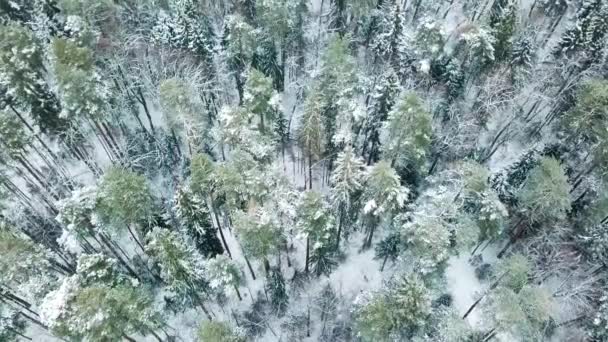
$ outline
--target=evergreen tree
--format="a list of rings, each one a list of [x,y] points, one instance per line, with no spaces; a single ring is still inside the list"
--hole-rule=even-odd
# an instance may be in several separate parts
[[[274,123],[279,115],[277,105],[273,103],[277,101],[278,94],[273,91],[271,79],[265,76],[255,68],[251,68],[245,86],[245,90],[243,103],[243,107],[253,116],[259,118],[259,129],[261,133],[272,136]]]
[[[170,130],[177,141],[176,132],[184,132],[187,140],[190,153],[205,151],[206,144],[209,144],[209,139],[207,135],[207,121],[202,117],[203,109],[203,104],[198,101],[199,97],[194,89],[188,85],[185,81],[173,78],[161,82],[159,89],[160,97],[160,101],[164,110]]]
[[[379,271],[383,271],[386,263],[389,258],[394,262],[398,257],[400,253],[401,249],[402,242],[400,234],[396,233],[391,233],[377,244],[375,248],[375,259],[383,259],[382,265]]]
[[[306,100],[304,112],[298,134],[298,138],[305,154],[308,159],[308,173],[309,189],[312,189],[312,174],[313,160],[318,160],[325,151],[327,140],[327,136],[324,127],[323,117],[321,115],[323,107],[323,100],[319,90],[315,89]]]
[[[16,23],[8,23],[0,27],[0,73],[3,79],[3,84],[6,88],[5,96],[10,106],[14,105],[18,108],[28,111],[39,128],[43,132],[53,134],[59,134],[66,130],[67,122],[60,114],[61,108],[57,97],[50,90],[45,81],[43,71],[45,70],[43,50],[30,30]]]
[[[494,46],[494,55],[497,61],[501,61],[509,59],[511,57],[512,43],[514,31],[517,25],[517,11],[518,13],[517,1],[497,1],[493,3],[490,16],[490,26],[493,31],[493,36],[495,37]]]
[[[268,258],[273,254],[277,252],[281,243],[281,231],[274,224],[268,212],[258,209],[255,213],[254,217],[241,213],[234,216],[234,225],[243,249],[246,255],[255,257],[262,260],[266,274],[270,273],[270,264]]]
[[[224,250],[220,241],[216,234],[217,234],[216,228],[213,227],[210,214],[204,201],[201,197],[195,194],[187,188],[181,188],[176,192],[174,209],[181,225],[185,228],[187,232],[193,239],[199,252],[207,258],[211,258],[223,253]]]
[[[273,309],[280,318],[285,314],[289,301],[289,297],[286,291],[285,281],[281,273],[280,269],[275,268],[271,271],[270,276],[266,285],[267,290],[270,296],[270,303]]]
[[[330,273],[332,269],[336,266],[335,255],[335,247],[333,243],[335,236],[334,218],[330,211],[328,204],[325,202],[321,194],[315,191],[308,191],[302,194],[297,211],[297,228],[306,238],[307,243],[306,248],[305,273],[309,271],[309,264],[311,264],[317,276]]]
[[[224,35],[222,41],[222,45],[224,49],[228,66],[235,79],[237,91],[239,96],[239,104],[242,104],[244,99],[244,73],[246,68],[250,63],[256,47],[254,35],[255,31],[254,28],[244,21],[244,18],[238,15],[228,16],[224,30]]]
[[[144,177],[127,170],[119,168],[111,168],[106,173],[100,183],[97,195],[96,211],[102,221],[107,223],[115,229],[121,230],[126,227],[131,236],[139,246],[143,249],[137,230],[131,229],[134,225],[140,229],[147,227],[147,223],[150,219],[154,205],[152,196]]]
[[[383,128],[386,135],[386,141],[383,145],[383,159],[391,161],[391,166],[400,168],[411,167],[416,170],[420,170],[425,161],[431,141],[431,116],[424,108],[419,98],[414,94],[410,93],[405,95],[393,110],[389,114],[388,119]]]
[[[504,288],[499,289],[494,295],[491,301],[496,318],[497,329],[510,332],[513,335],[521,338],[525,340],[536,340],[543,337],[543,328],[550,318],[552,302],[551,296],[543,288],[526,286],[517,292]]]
[[[206,261],[205,265],[205,269],[209,278],[209,287],[222,293],[231,293],[233,290],[237,295],[240,301],[241,299],[241,295],[238,289],[241,284],[242,286],[243,280],[242,273],[238,265],[228,257],[221,255],[216,255],[215,257]]]
[[[558,160],[546,157],[540,160],[540,164],[531,171],[522,188],[518,195],[518,200],[528,219],[533,222],[541,222],[548,223],[565,218],[566,213],[570,208],[571,201],[570,196],[570,186],[563,169]]]
[[[349,144],[336,158],[336,164],[331,176],[332,190],[331,195],[333,204],[338,210],[338,227],[336,243],[336,249],[338,248],[342,231],[350,221],[348,218],[350,215],[353,201],[355,196],[362,189],[362,181],[364,177],[364,166],[363,161],[354,154],[352,148]]]
[[[597,0],[592,0],[588,1],[583,1],[576,14],[576,23],[564,33],[560,41],[554,51],[554,55],[558,57],[564,54],[569,55],[576,52],[584,52],[589,58],[594,59],[601,58],[602,50],[605,45],[604,41],[605,35],[608,29],[608,7],[604,2]]]
[[[155,227],[146,236],[146,252],[160,268],[162,279],[169,289],[175,293],[177,297],[176,299],[186,304],[198,306],[204,311],[211,321],[211,317],[203,302],[201,294],[205,293],[208,288],[208,281],[204,278],[205,274],[205,267],[203,257],[197,253],[193,246],[176,233],[159,227]]]
[[[203,321],[198,331],[197,337],[199,342],[215,341],[222,342],[245,342],[246,338],[238,331],[234,331],[229,324],[225,322],[211,321]]]
[[[141,288],[126,284],[120,284],[112,287],[104,284],[94,284],[90,286],[80,286],[77,278],[69,277],[64,280],[59,289],[49,294],[46,298],[42,308],[43,312],[42,318],[57,336],[76,340],[114,341],[124,339],[134,340],[128,335],[137,334],[145,335],[152,334],[160,341],[160,337],[153,332],[161,326],[159,313],[153,310],[151,298]]]
[[[382,220],[389,222],[399,209],[403,208],[408,197],[409,193],[409,189],[401,185],[399,178],[395,170],[386,161],[380,161],[372,166],[368,173],[362,195],[362,203],[365,203],[363,213],[367,221],[367,235],[363,245],[364,249],[370,247],[372,242],[374,231]]]
[[[170,13],[160,12],[156,21],[156,25],[152,28],[151,36],[154,43],[168,46],[174,48],[188,51],[197,56],[209,72],[213,73],[214,40],[216,38],[209,18],[200,11],[196,2],[192,0],[170,1]]]

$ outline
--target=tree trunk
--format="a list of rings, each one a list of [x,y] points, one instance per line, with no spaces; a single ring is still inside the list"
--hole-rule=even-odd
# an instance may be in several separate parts
[[[213,203],[212,206],[212,211],[216,222],[217,228],[220,234],[221,239],[225,249],[230,259],[231,258],[232,260],[232,256],[224,235],[222,229],[217,211],[214,207],[213,209]]]
[[[127,227],[128,231],[138,246],[139,246],[143,253],[145,253],[145,249],[143,245],[139,240],[131,228],[130,224],[127,224]]]
[[[339,249],[340,240],[342,228],[343,227],[344,211],[344,206],[342,205],[340,205],[339,213],[338,218],[339,216],[338,229],[337,234],[336,246],[335,248],[337,252]]]
[[[239,301],[242,301],[242,297],[239,290],[237,289],[239,288],[235,285],[234,284],[234,289],[236,293],[238,298],[239,298]]]
[[[256,280],[256,276],[254,271],[247,256],[245,254],[243,255],[246,262],[248,268],[253,279],[254,280]]]
[[[308,157],[309,161],[309,189],[312,190],[312,154],[310,150],[309,151]]]
[[[148,108],[147,103],[140,86],[137,87],[138,96],[138,100],[142,105],[143,107],[149,122],[150,128],[153,134],[155,134],[155,128],[153,124],[151,115]]]
[[[386,263],[388,259],[389,255],[387,254],[384,258],[380,271],[382,272],[384,269]]]
[[[306,249],[305,266],[305,273],[308,274],[309,272],[309,253],[310,239],[311,238],[307,237],[306,242]]]

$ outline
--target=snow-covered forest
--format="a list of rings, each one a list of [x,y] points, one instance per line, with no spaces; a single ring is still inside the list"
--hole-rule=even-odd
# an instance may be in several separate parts
[[[248,341],[459,342],[608,341],[608,3],[603,0],[0,0],[0,341],[157,341],[244,342]]]

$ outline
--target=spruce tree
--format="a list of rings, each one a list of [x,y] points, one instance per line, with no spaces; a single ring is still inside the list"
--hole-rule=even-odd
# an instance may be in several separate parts
[[[361,190],[364,176],[364,166],[363,161],[354,154],[352,147],[348,145],[337,157],[334,169],[331,176],[332,190],[331,194],[333,205],[338,209],[338,227],[336,241],[336,250],[339,246],[342,230],[346,228],[350,221],[349,219],[353,202],[356,198],[356,194]]]
[[[222,254],[224,250],[221,242],[217,236],[217,230],[213,226],[211,216],[204,201],[200,196],[195,194],[187,188],[181,188],[176,192],[175,199],[175,205],[174,209],[178,219],[187,232],[193,239],[199,252],[206,258],[212,258],[219,254]]]
[[[400,180],[395,170],[385,161],[380,161],[372,166],[367,175],[362,195],[362,203],[364,203],[363,214],[367,224],[367,234],[363,246],[365,248],[371,247],[374,232],[382,220],[389,222],[393,216],[404,206],[409,194],[409,189],[401,185]]]
[[[177,233],[158,227],[154,227],[146,236],[146,252],[160,268],[160,276],[169,289],[175,292],[177,300],[187,305],[200,307],[211,320],[210,314],[204,304],[203,298],[208,289],[208,281],[205,277],[205,270],[204,259],[194,248],[189,242],[184,239]]]

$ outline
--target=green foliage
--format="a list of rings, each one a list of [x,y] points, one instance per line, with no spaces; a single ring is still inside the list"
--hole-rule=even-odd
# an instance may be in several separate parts
[[[413,166],[418,170],[423,166],[430,146],[432,133],[431,120],[431,114],[424,109],[423,105],[418,96],[412,93],[407,93],[389,114],[388,119],[383,126],[386,136],[386,141],[383,146],[383,158],[390,161],[395,165],[402,167]]]
[[[495,318],[498,325],[498,329],[508,332],[525,340],[538,340],[543,334],[542,329],[550,317],[552,302],[551,295],[541,288],[537,287],[530,287],[526,286],[518,294],[510,289],[502,288],[497,289],[491,304],[496,313]]]
[[[562,118],[562,127],[572,139],[576,140],[581,139],[592,144],[602,143],[604,144],[608,143],[608,134],[602,125],[608,120],[608,81],[602,80],[592,80],[582,86],[578,91],[575,106],[564,114]]]
[[[244,281],[241,270],[238,264],[227,256],[219,254],[213,258],[206,261],[205,268],[209,278],[209,287],[222,293],[229,293],[240,286]]]
[[[459,163],[458,170],[462,178],[464,191],[468,196],[478,196],[489,188],[489,181],[490,171],[484,166],[474,161],[469,160]]]
[[[251,114],[260,118],[259,128],[263,134],[272,135],[273,131],[272,126],[278,115],[278,108],[272,103],[278,94],[274,92],[271,79],[267,77],[255,68],[251,68],[245,85],[243,104],[244,109]]]
[[[12,157],[17,157],[23,154],[28,145],[31,141],[31,137],[26,134],[20,121],[13,115],[11,115],[6,112],[0,112],[0,138],[5,152]]]
[[[365,215],[380,216],[384,214],[394,215],[404,206],[409,194],[409,189],[401,186],[399,177],[396,172],[387,161],[380,161],[372,166],[367,175],[362,197],[365,204],[364,211]]]
[[[329,274],[336,265],[333,254],[335,249],[334,240],[335,242],[335,220],[328,205],[323,198],[321,194],[315,191],[308,191],[302,194],[297,210],[297,217],[296,226],[299,232],[305,235],[309,242],[311,247],[311,259],[316,275]]]
[[[147,222],[151,216],[154,204],[152,196],[144,177],[122,168],[113,167],[106,172],[99,186],[99,190],[97,196],[97,212],[102,220],[114,225],[128,225],[138,223]]]
[[[355,155],[351,146],[349,145],[337,156],[334,169],[331,176],[332,190],[332,201],[338,206],[342,205],[346,209],[350,208],[352,198],[362,187],[364,176],[364,171],[365,165],[361,159]]]
[[[262,259],[266,259],[272,254],[278,251],[281,241],[281,232],[279,227],[275,226],[269,214],[261,210],[257,210],[254,217],[243,213],[237,213],[233,219],[235,228],[245,253],[251,256]]]
[[[31,112],[32,117],[42,132],[48,132],[56,134],[66,129],[66,122],[59,118],[60,107],[56,97],[49,89],[42,73],[44,69],[43,59],[43,50],[31,31],[25,27],[12,22],[8,24],[0,26],[0,74],[3,79],[2,83],[6,90],[5,96],[7,100]]]
[[[175,199],[175,210],[177,218],[182,226],[193,239],[200,253],[206,257],[213,257],[219,254],[223,253],[223,248],[216,231],[212,224],[210,213],[205,202],[200,196],[195,194],[188,189],[181,188],[176,192]]]
[[[363,341],[392,341],[404,332],[408,335],[425,324],[427,317],[431,311],[431,305],[428,292],[423,282],[414,274],[409,274],[400,279],[393,289],[385,293],[364,294],[356,299],[355,324],[358,335]]]
[[[55,38],[52,42],[52,49],[55,58],[54,63],[55,73],[64,107],[61,116],[68,118],[83,118],[88,117],[96,120],[103,117],[105,110],[105,98],[107,90],[102,85],[95,71],[93,53],[89,48],[81,46],[76,42],[71,40],[60,38]]]
[[[270,276],[266,285],[267,290],[270,296],[270,303],[273,309],[279,317],[282,317],[287,309],[289,302],[289,295],[287,294],[284,277],[281,273],[280,269],[276,268],[270,272]]]
[[[121,340],[124,336],[137,333],[145,335],[161,326],[159,313],[152,310],[152,299],[140,289],[125,284],[112,287],[104,285],[95,285],[88,287],[77,288],[69,297],[65,303],[61,314],[51,325],[52,331],[59,336],[75,340],[87,340],[105,342]]]
[[[202,114],[203,110],[201,104],[196,100],[198,97],[196,93],[185,81],[176,78],[172,78],[161,81],[159,88],[160,101],[167,117],[167,121],[172,129],[183,130],[192,130],[197,126],[204,122]]]
[[[40,295],[47,291],[52,283],[51,266],[44,251],[30,241],[10,231],[8,227],[3,224],[0,228],[0,267],[0,279],[5,286],[9,286],[13,288],[21,288],[26,291],[33,291],[26,295]],[[30,288],[30,283],[35,285]]]
[[[213,190],[212,186],[213,182],[213,174],[215,166],[211,160],[208,156],[204,154],[197,153],[192,156],[190,164],[190,186],[194,192],[200,195],[205,194],[209,194]]]
[[[246,338],[240,334],[236,332],[232,328],[227,322],[215,321],[203,321],[200,326],[198,332],[198,342],[245,342]]]
[[[205,273],[204,261],[201,255],[197,253],[193,246],[176,233],[162,228],[156,227],[146,235],[146,252],[160,268],[161,272],[161,277],[168,287],[180,296],[182,300],[195,305],[201,304],[198,292],[207,290],[207,282],[204,277]]]
[[[395,318],[393,314],[394,305],[389,297],[379,292],[374,294],[367,294],[368,298],[364,298],[365,303],[358,308],[355,313],[355,325],[358,335],[362,341],[367,342],[380,341],[384,342],[393,341],[390,337],[396,326]]]
[[[540,162],[530,173],[518,195],[518,200],[528,219],[533,222],[542,222],[546,224],[560,220],[564,218],[571,205],[570,192],[571,187],[564,170],[559,161],[549,157],[544,157]]]
[[[318,89],[314,89],[310,95],[306,99],[304,112],[302,117],[302,121],[298,133],[298,138],[306,153],[314,158],[319,158],[324,151],[325,145],[327,141],[327,136],[324,128],[324,124],[322,114],[324,104],[322,96]]]
[[[393,312],[395,316],[397,325],[399,329],[404,329],[407,331],[412,331],[424,325],[428,316],[431,311],[431,304],[428,290],[423,282],[414,272],[403,277],[396,285],[390,296],[391,302],[394,307]]]
[[[513,34],[517,25],[518,6],[516,1],[497,1],[494,5],[495,8],[490,18],[490,27],[492,28],[495,39],[494,46],[495,56],[497,61],[501,61],[510,58],[512,47]]]
[[[430,216],[423,212],[419,212],[413,215],[412,219],[404,223],[401,231],[402,235],[402,239],[407,247],[408,252],[410,252],[416,257],[423,268],[421,271],[425,273],[429,272],[435,267],[446,260],[449,256],[451,233],[445,221],[440,218]]]
[[[507,209],[498,197],[495,191],[490,190],[481,194],[480,206],[477,218],[477,224],[479,228],[479,235],[480,241],[496,238],[501,232],[506,224],[508,213]]]
[[[498,264],[498,269],[497,276],[499,277],[501,285],[517,293],[529,282],[529,277],[532,271],[532,266],[528,258],[521,254],[513,254]]]
[[[441,24],[429,18],[425,18],[421,24],[420,22],[419,28],[416,34],[416,46],[417,48],[423,56],[428,56],[432,58],[436,57],[442,53],[445,42],[445,31]]]

